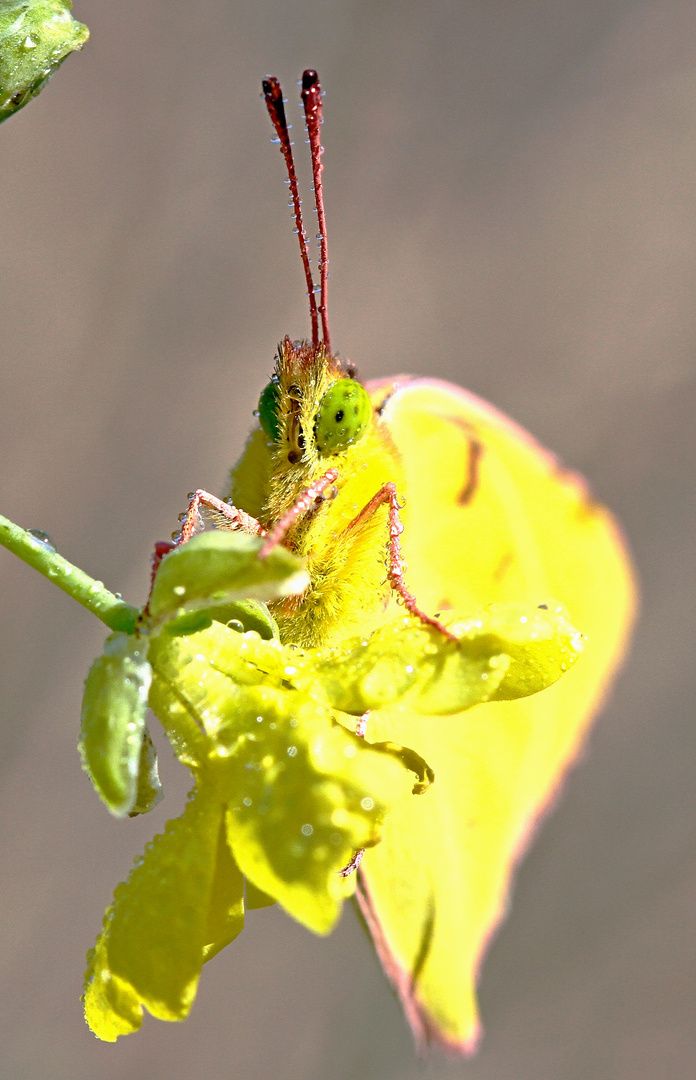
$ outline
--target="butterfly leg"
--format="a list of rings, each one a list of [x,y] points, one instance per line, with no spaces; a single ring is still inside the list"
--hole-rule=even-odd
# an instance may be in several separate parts
[[[388,482],[378,491],[348,526],[347,531],[359,530],[379,507],[386,504],[388,508],[389,538],[388,545],[388,577],[390,585],[401,599],[405,607],[422,622],[437,629],[448,638],[457,641],[456,637],[437,619],[428,615],[419,608],[415,596],[408,590],[404,578],[404,564],[401,552],[400,538],[403,528],[399,512],[400,508],[396,487],[392,482]]]
[[[280,543],[289,529],[302,514],[306,513],[314,506],[317,501],[334,497],[333,486],[338,477],[338,469],[330,468],[316,481],[303,492],[288,512],[280,519],[267,536],[266,542],[258,555],[262,559],[267,557],[271,550]]]
[[[191,538],[200,521],[199,507],[205,506],[215,511],[229,523],[229,527],[238,529],[253,535],[266,536],[266,531],[255,518],[238,508],[201,489],[189,494],[189,504],[187,512],[181,519],[182,523],[181,530],[175,537],[175,546],[182,544]]]
[[[156,543],[151,562],[151,570],[150,589],[147,602],[140,618],[146,618],[155,577],[160,564],[165,555],[191,538],[200,521],[199,507],[206,506],[215,511],[233,527],[254,535],[265,536],[266,531],[257,520],[245,512],[203,490],[201,489],[188,494],[189,504],[187,512],[180,517],[181,527],[179,533],[174,533],[171,541],[165,541]]]
[[[358,869],[366,850],[367,849],[363,848],[355,851],[349,862],[338,872],[340,877],[347,877]],[[358,719],[355,734],[361,738],[365,738],[367,723],[370,714],[369,710]]]

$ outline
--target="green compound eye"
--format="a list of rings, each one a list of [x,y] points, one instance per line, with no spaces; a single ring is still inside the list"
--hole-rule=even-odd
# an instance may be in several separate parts
[[[321,400],[315,421],[314,432],[317,450],[321,454],[327,454],[345,449],[362,435],[368,426],[372,413],[372,407],[368,394],[361,384],[349,378],[342,378],[337,381],[326,391]]]
[[[278,418],[279,389],[277,381],[271,380],[264,389],[259,400],[258,411],[259,420],[264,433],[273,441],[277,441],[280,434],[280,428]]]

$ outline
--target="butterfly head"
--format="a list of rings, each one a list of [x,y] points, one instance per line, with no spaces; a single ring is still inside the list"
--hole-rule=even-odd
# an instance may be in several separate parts
[[[367,390],[353,377],[351,369],[345,370],[321,342],[316,348],[306,342],[293,342],[287,337],[279,346],[275,372],[260,397],[258,412],[260,425],[279,456],[291,466],[318,467],[360,441],[370,425],[373,413]]]
[[[312,331],[312,342],[294,342],[286,337],[279,347],[274,375],[261,394],[258,411],[261,427],[273,445],[277,463],[283,467],[297,467],[310,473],[347,450],[363,437],[372,419],[372,407],[366,390],[354,377],[353,370],[342,366],[332,353],[327,313],[328,251],[323,199],[320,130],[322,119],[322,93],[316,71],[309,69],[303,73],[301,95],[310,147],[319,243],[319,287],[315,286],[303,220],[296,173],[281,87],[275,76],[263,80],[263,95],[286,167],[308,296]]]

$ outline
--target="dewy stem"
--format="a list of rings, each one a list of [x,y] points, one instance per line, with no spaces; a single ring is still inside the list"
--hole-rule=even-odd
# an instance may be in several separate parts
[[[0,515],[0,544],[38,571],[96,616],[112,630],[128,633],[134,632],[139,610],[121,599],[107,589],[102,582],[97,581],[62,557],[47,543]]]

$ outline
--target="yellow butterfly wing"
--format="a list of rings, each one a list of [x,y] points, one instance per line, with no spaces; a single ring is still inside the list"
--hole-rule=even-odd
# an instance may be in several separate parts
[[[385,434],[398,450],[403,468],[405,505],[403,542],[409,588],[429,613],[452,607],[471,614],[489,601],[561,602],[587,639],[583,657],[556,685],[528,699],[487,704],[455,717],[413,717],[397,713],[373,714],[367,727],[370,741],[390,739],[416,748],[435,770],[436,782],[426,793],[397,808],[389,818],[381,844],[367,853],[362,865],[358,899],[386,971],[400,997],[418,1042],[437,1042],[461,1053],[473,1049],[479,1030],[475,991],[476,977],[487,942],[505,912],[511,875],[539,820],[555,796],[623,652],[634,609],[635,590],[630,563],[616,523],[605,509],[593,502],[582,479],[567,472],[523,430],[482,400],[442,381],[397,379],[368,386]]]

